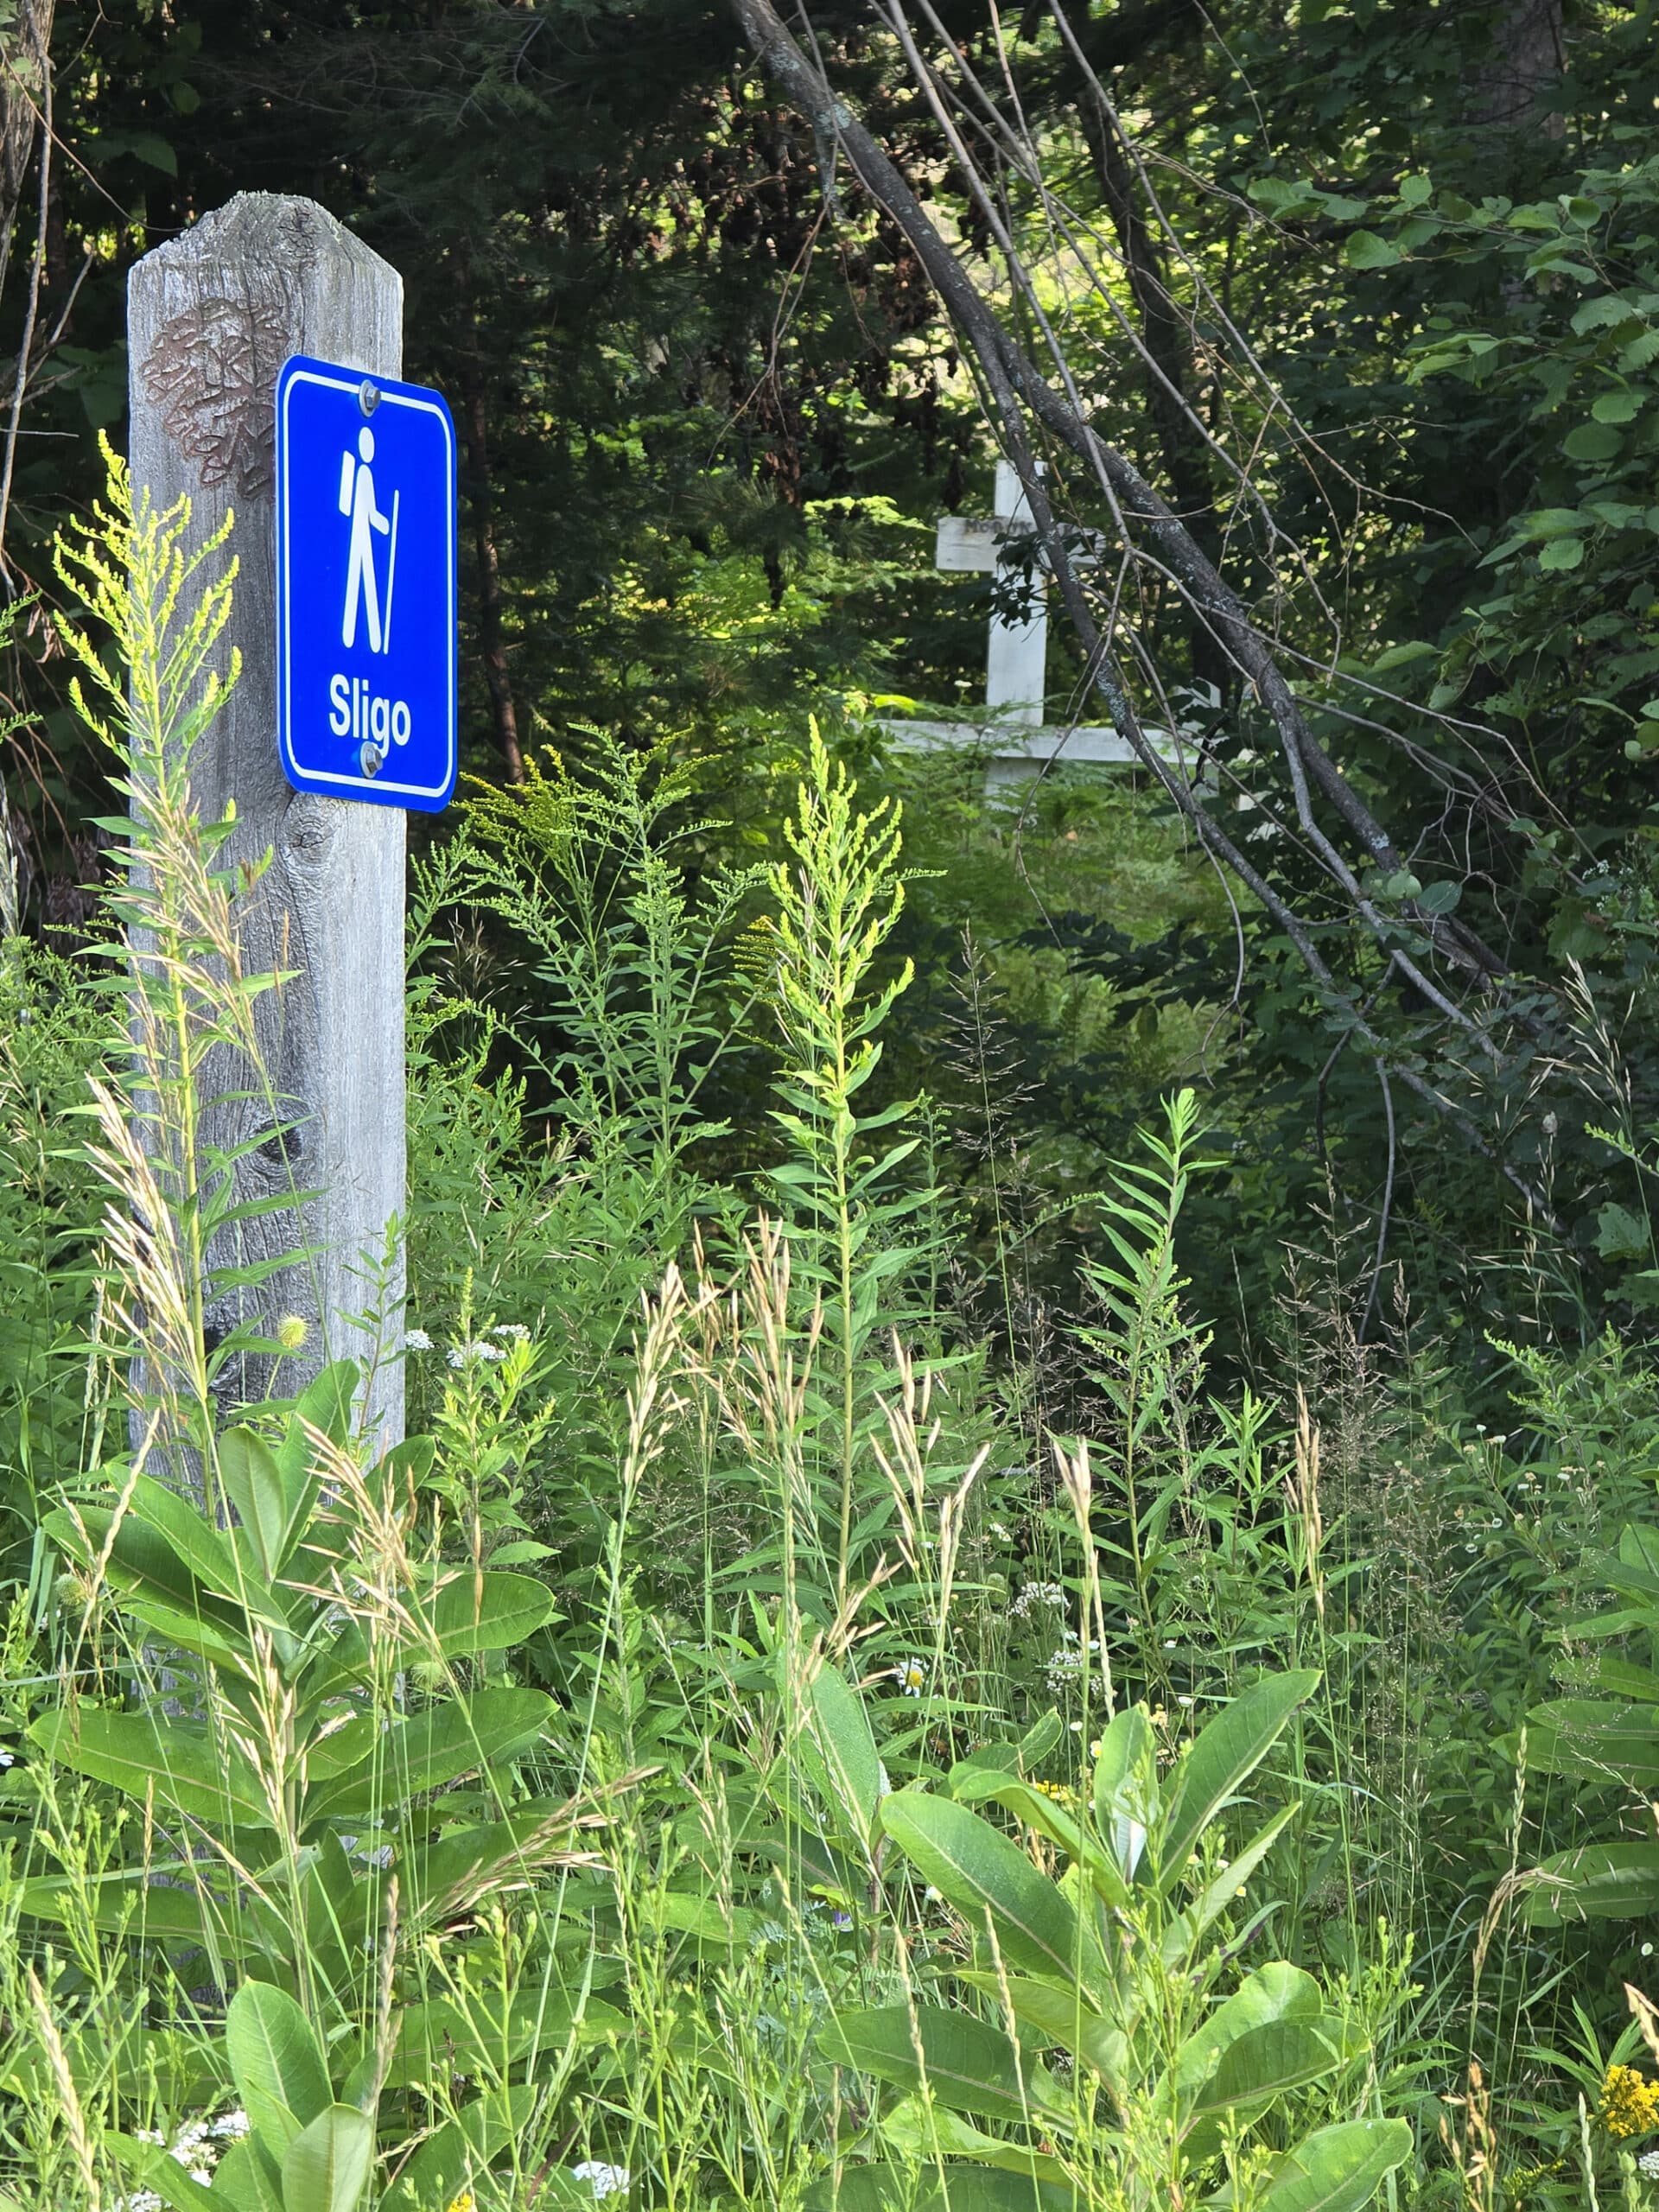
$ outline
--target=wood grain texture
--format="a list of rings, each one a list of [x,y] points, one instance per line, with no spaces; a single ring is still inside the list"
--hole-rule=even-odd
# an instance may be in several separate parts
[[[402,1261],[378,1341],[353,1322],[372,1302],[364,1269],[380,1262],[391,1219],[405,1207],[404,966],[405,817],[400,810],[295,791],[279,766],[276,721],[275,542],[271,462],[275,378],[286,356],[302,351],[377,375],[398,376],[402,364],[402,282],[397,273],[312,201],[246,193],[141,260],[130,275],[129,302],[132,479],[162,510],[188,495],[195,530],[207,536],[234,509],[232,548],[239,562],[232,619],[219,651],[240,647],[243,675],[225,715],[195,752],[190,782],[205,819],[219,819],[233,797],[238,823],[226,856],[251,861],[270,850],[273,864],[237,907],[246,972],[292,968],[298,976],[262,1001],[259,1020],[265,1076],[295,1130],[276,1135],[270,1098],[228,1099],[213,1107],[207,1141],[222,1143],[272,1131],[242,1171],[242,1196],[315,1190],[298,1220],[287,1210],[239,1225],[237,1258],[251,1262],[304,1249],[308,1254],[212,1316],[214,1328],[298,1314],[309,1325],[305,1351],[283,1361],[277,1385],[292,1391],[330,1357],[374,1357],[369,1415],[386,1442],[403,1435]],[[253,1402],[271,1389],[270,1362],[250,1357],[226,1373],[225,1403]]]

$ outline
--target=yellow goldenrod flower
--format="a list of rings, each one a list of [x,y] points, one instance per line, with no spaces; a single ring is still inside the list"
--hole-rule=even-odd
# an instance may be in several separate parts
[[[1633,2068],[1616,2063],[1609,2067],[1604,2078],[1597,2111],[1609,2135],[1617,2140],[1649,2133],[1659,2126],[1659,2085],[1648,2081]]]
[[[475,2212],[475,2199],[472,2190],[467,2190],[454,2198],[447,2209],[447,2212]]]

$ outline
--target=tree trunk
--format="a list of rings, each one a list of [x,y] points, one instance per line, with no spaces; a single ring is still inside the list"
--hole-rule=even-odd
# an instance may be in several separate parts
[[[39,131],[45,115],[49,67],[49,49],[56,0],[17,0],[16,17],[0,41],[0,290],[3,289],[20,207]]]
[[[1561,0],[1505,0],[1493,23],[1491,54],[1474,83],[1474,120],[1486,126],[1519,131],[1535,123],[1538,102],[1560,78],[1565,63]],[[1544,119],[1543,127],[1549,136],[1560,136],[1563,123],[1558,115]]]
[[[1170,291],[1167,265],[1147,221],[1116,118],[1090,81],[1081,87],[1080,105],[1087,140],[1123,259],[1124,270],[1141,323],[1143,385],[1174,511],[1212,563],[1220,557],[1220,544],[1202,432],[1191,410],[1192,349],[1187,320]],[[1194,676],[1225,695],[1236,672],[1208,622],[1191,614],[1187,625]]]
[[[524,766],[504,639],[499,557],[493,527],[493,495],[489,465],[486,414],[481,371],[475,354],[469,358],[465,372],[465,412],[469,484],[479,599],[480,651],[491,698],[496,738],[505,760],[509,782],[518,785],[524,781]]]

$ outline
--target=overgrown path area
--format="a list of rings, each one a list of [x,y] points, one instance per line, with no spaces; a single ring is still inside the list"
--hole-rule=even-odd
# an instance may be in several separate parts
[[[1659,39],[1649,0],[1227,0],[996,9],[980,0],[454,0],[399,14],[340,0],[16,0],[0,23],[0,2212],[1659,2212],[1659,1251],[1655,1249]],[[319,508],[353,564],[317,584],[328,655],[376,654],[418,620],[454,697],[461,779],[452,805],[371,818],[372,784],[416,724],[396,683],[338,675],[348,798],[277,782],[279,412],[322,255],[382,315],[368,362],[344,306]],[[372,967],[395,1082],[296,1047],[323,957]],[[320,1196],[405,1187],[408,1203],[361,1251],[319,1234]],[[385,401],[424,394],[446,505],[419,506]],[[323,825],[380,823],[378,892]],[[191,495],[154,498],[143,456],[164,449]],[[307,938],[307,865],[341,927]],[[257,778],[294,809],[250,838]]]

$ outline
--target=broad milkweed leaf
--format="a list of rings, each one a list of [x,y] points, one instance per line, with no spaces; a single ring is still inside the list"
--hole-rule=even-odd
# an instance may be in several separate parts
[[[201,1882],[200,1869],[161,1860],[150,1866],[85,1881],[61,1877],[37,1878],[17,1884],[14,1894],[20,1909],[29,1916],[74,1926],[78,1913],[100,1931],[141,1941],[177,1940],[209,1947],[232,1961],[271,1953],[275,1933],[257,1902],[244,1898],[234,1917]],[[157,1887],[155,1876],[166,1876],[179,1883],[179,1887]]]
[[[1022,2055],[1009,2036],[964,2012],[937,2006],[901,2005],[837,2015],[819,2032],[818,2049],[831,2063],[863,2072],[913,2092],[928,2087],[938,2102],[949,2109],[1010,2123],[1028,2124],[1039,2115],[1049,2123],[1067,2108],[1058,2086],[1044,2069]]]
[[[1659,1911],[1659,1844],[1649,1841],[1583,1845],[1553,1855],[1535,1870],[1536,1885],[1525,1895],[1524,1918],[1534,1926],[1555,1926],[1566,1922],[1643,1917]]]
[[[1412,2130],[1405,2121],[1369,2120],[1338,2124],[1317,2131],[1280,2161],[1264,2192],[1256,2200],[1258,2212],[1362,2212],[1391,2171],[1403,2162],[1412,2150]]]
[[[1037,2031],[1039,2038],[1095,2063],[1090,2054],[1096,2049],[1103,2021],[1090,1997],[1077,1985],[1065,1989],[1049,1982],[977,1969],[959,1970],[957,1979],[974,1987],[993,2001],[1006,2002],[1017,2022]]]
[[[907,1789],[884,1800],[882,1827],[922,1875],[980,1931],[988,1910],[1007,1963],[1017,1971],[1074,1979],[1078,1972],[1084,1939],[1076,1915],[1056,1887],[1017,1846],[965,1808],[948,1800]]]
[[[332,2090],[321,2044],[300,2005],[286,1993],[267,1983],[247,1982],[238,1991],[228,2009],[226,2024],[226,2053],[238,2094],[255,2132],[270,2144],[286,2145],[330,2107]]]
[[[527,1748],[539,1736],[554,1706],[547,1694],[529,1689],[499,1687],[431,1707],[410,1720],[381,1728],[372,1770],[362,1774],[360,1756],[353,1756],[350,1772],[307,1790],[302,1811],[305,1822],[357,1816],[386,1809],[403,1799],[454,1783],[465,1774],[494,1766]],[[351,1751],[356,1755],[363,1739],[354,1737]]]
[[[1130,1890],[1113,1862],[1075,1817],[1035,1785],[989,1768],[963,1770],[960,1765],[953,1775],[955,1799],[961,1803],[995,1802],[1056,1846],[1084,1869],[1097,1893],[1112,1906],[1126,1910],[1133,1900]]]
[[[284,2212],[358,2212],[374,2162],[374,2128],[369,2115],[353,2107],[332,2103],[293,2139],[283,2157],[282,2175]]]
[[[1217,2007],[1178,2051],[1172,2067],[1172,2077],[1177,2087],[1192,2088],[1204,2082],[1217,2056],[1242,2035],[1279,2021],[1309,2022],[1319,2018],[1324,2005],[1318,1982],[1304,1971],[1280,1961],[1255,1970],[1235,1993]]]
[[[1248,2120],[1260,2116],[1277,2098],[1334,2071],[1344,2058],[1334,2021],[1279,2020],[1248,2031],[1224,2048],[1211,2075],[1196,2089],[1186,2118],[1192,2133],[1188,2146],[1198,2156],[1207,2149],[1217,2123],[1229,2112]]]
[[[218,1440],[217,1452],[220,1478],[265,1583],[275,1583],[284,1562],[289,1535],[289,1503],[276,1459],[260,1438],[245,1427],[226,1430]]]
[[[876,1817],[885,1787],[883,1770],[863,1700],[837,1669],[826,1662],[820,1665],[807,1688],[810,1733],[802,1748],[821,1771],[815,1777],[833,1804],[838,1804],[853,1822],[861,1840],[868,1846],[874,1841]]]
[[[423,1610],[423,1617],[446,1661],[518,1645],[553,1618],[555,1609],[553,1596],[543,1584],[529,1576],[499,1571],[486,1571],[480,1576],[467,1570],[447,1582]]]
[[[57,1764],[115,1787],[143,1804],[153,1789],[157,1802],[213,1825],[270,1826],[271,1809],[255,1769],[234,1747],[213,1741],[204,1727],[175,1719],[160,1723],[151,1715],[82,1707],[75,1713],[48,1714],[31,1725],[29,1738]]]
[[[265,2145],[250,2137],[231,2144],[215,2169],[212,2188],[214,2200],[223,2198],[233,2212],[285,2212],[279,2166]]]
[[[1568,1699],[1548,1701],[1529,1714],[1529,1759],[1539,1770],[1643,1790],[1659,1787],[1659,1718],[1651,1704]]]
[[[988,2135],[957,2113],[914,2099],[903,2101],[880,2123],[882,2139],[901,2153],[928,2164],[939,2158],[969,2158],[981,2165],[1065,2186],[1068,2182],[1064,2166],[1055,2156]]]
[[[913,2166],[881,2163],[849,2167],[811,2185],[804,2201],[804,2212],[1081,2212],[1087,2198],[1075,2185],[1054,2183],[967,2162],[948,2161],[941,2168],[917,2174]]]
[[[1320,1680],[1319,1670],[1300,1669],[1268,1677],[1239,1696],[1212,1719],[1186,1751],[1175,1770],[1158,1846],[1158,1886],[1166,1895],[1180,1876],[1209,1822],[1223,1809],[1275,1743],[1297,1707],[1310,1696]]]

